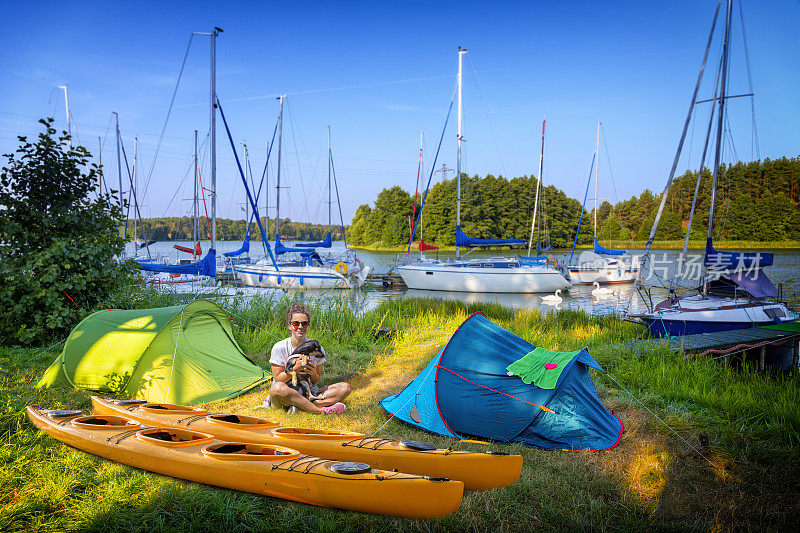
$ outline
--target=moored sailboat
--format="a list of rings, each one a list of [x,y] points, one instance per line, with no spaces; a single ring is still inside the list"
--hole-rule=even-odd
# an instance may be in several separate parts
[[[715,159],[713,168],[709,218],[706,247],[703,263],[705,274],[702,284],[692,296],[679,298],[673,287],[668,298],[640,313],[628,313],[629,318],[647,325],[653,337],[672,336],[740,329],[798,320],[797,312],[779,299],[780,292],[763,272],[762,268],[772,265],[774,257],[772,253],[734,252],[717,251],[713,244],[714,218],[717,182],[719,175],[723,133],[726,116],[727,80],[732,7],[732,1],[728,0],[720,72],[719,92],[712,100],[717,108],[716,118],[713,106],[706,138],[707,147],[714,118],[717,122]],[[706,50],[670,175],[642,259],[642,271],[644,271],[649,253],[676,169],[697,97],[721,4],[720,0],[716,10]],[[697,187],[687,230],[687,244],[699,188]],[[705,154],[704,150],[697,179],[702,177]]]
[[[458,108],[457,159],[456,177],[457,187],[456,231],[455,235],[456,251],[456,258],[451,261],[425,260],[418,263],[398,266],[396,270],[410,289],[469,292],[521,293],[552,292],[558,289],[567,289],[571,287],[561,273],[546,263],[535,258],[506,257],[466,260],[461,257],[460,248],[475,248],[484,246],[525,245],[524,239],[506,239],[470,238],[461,227],[461,180],[462,106],[462,66],[465,49],[459,47],[459,67],[457,81]],[[412,228],[411,240],[415,233]]]

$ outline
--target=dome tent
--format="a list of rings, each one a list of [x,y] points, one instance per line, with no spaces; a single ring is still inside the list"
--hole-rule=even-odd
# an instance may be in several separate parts
[[[43,387],[62,385],[128,396],[154,402],[189,404],[215,401],[234,397],[270,379],[270,374],[247,358],[233,337],[230,320],[226,312],[213,302],[200,299],[181,305],[154,309],[110,310],[99,311],[87,317],[73,329],[61,353],[46,371],[38,386]]]
[[[585,349],[574,352],[554,352],[536,347],[487,319],[479,312],[469,317],[455,332],[446,345],[417,377],[400,393],[386,397],[379,403],[388,413],[408,423],[437,434],[458,438],[479,437],[501,442],[517,442],[548,449],[604,449],[613,447],[620,441],[623,423],[603,406],[588,371],[588,367],[603,370]]]

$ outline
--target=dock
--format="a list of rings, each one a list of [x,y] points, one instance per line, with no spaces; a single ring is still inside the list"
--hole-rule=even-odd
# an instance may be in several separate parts
[[[380,284],[385,287],[407,287],[402,278],[402,277],[390,271],[386,273],[372,273],[367,276],[367,282],[369,283]]]
[[[784,371],[788,371],[793,375],[797,375],[800,352],[800,323],[794,322],[737,330],[706,333],[659,339],[647,339],[621,345],[638,350],[648,346],[666,346],[670,351],[696,357],[711,357],[715,359],[727,359],[731,356],[740,355],[741,360],[758,360],[759,370],[764,371],[767,366],[777,366]]]

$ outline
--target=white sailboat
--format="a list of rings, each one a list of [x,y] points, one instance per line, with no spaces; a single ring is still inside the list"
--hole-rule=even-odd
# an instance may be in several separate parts
[[[772,264],[774,257],[773,253],[725,252],[715,250],[713,244],[714,217],[717,181],[719,173],[725,114],[727,80],[732,4],[728,0],[720,74],[719,93],[712,100],[718,109],[716,118],[712,107],[706,139],[707,148],[714,117],[717,121],[715,162],[713,167],[709,221],[704,266],[706,271],[702,286],[695,295],[679,298],[674,287],[670,290],[670,297],[653,306],[645,299],[648,311],[640,313],[628,313],[629,318],[647,325],[653,337],[674,336],[740,329],[798,320],[797,312],[778,299],[781,294],[761,269]],[[671,172],[642,259],[643,270],[663,211],[693,111],[720,8],[720,2],[717,7],[705,54]],[[704,149],[697,181],[702,177],[705,156]],[[692,212],[693,216],[699,188],[696,188]],[[687,230],[687,244],[692,218],[690,214],[690,226]]]
[[[347,249],[344,255],[336,256],[328,254],[324,258],[315,248],[329,248],[331,244],[331,211],[331,185],[332,163],[329,132],[329,172],[328,181],[329,231],[324,241],[289,247],[280,242],[280,199],[283,110],[285,95],[279,97],[280,107],[278,126],[278,141],[276,223],[276,237],[274,250],[277,256],[285,255],[288,259],[275,262],[270,257],[266,257],[253,264],[235,266],[236,277],[245,285],[256,287],[291,289],[345,289],[358,287],[365,282],[370,267],[364,267],[359,259]]]
[[[452,261],[425,260],[418,263],[398,266],[396,270],[410,289],[469,292],[521,293],[550,292],[571,287],[561,273],[543,261],[520,258],[493,257],[488,259],[465,260],[461,258],[460,249],[464,247],[495,246],[501,245],[524,244],[523,239],[476,239],[468,237],[461,228],[461,154],[462,132],[462,66],[465,49],[459,48],[459,65],[457,81],[458,108],[457,161],[456,175],[457,183],[456,248],[456,258]]]
[[[573,284],[607,284],[630,283],[634,281],[639,271],[639,256],[630,255],[624,250],[613,250],[602,247],[599,243],[597,237],[598,190],[600,159],[600,152],[599,152],[601,124],[598,120],[596,148],[594,160],[595,193],[594,198],[594,238],[593,251],[580,253],[577,261],[574,261],[575,243],[567,267],[570,280]],[[580,222],[576,234],[575,244],[580,230]]]

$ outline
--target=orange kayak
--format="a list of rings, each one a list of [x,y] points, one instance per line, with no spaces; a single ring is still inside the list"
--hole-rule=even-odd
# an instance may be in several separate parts
[[[181,479],[315,505],[365,512],[416,518],[435,518],[454,513],[461,504],[463,486],[461,482],[375,469],[363,463],[338,462],[306,455],[287,447],[263,444],[223,442],[206,433],[182,429],[144,426],[128,417],[113,415],[84,415],[79,411],[57,411],[28,406],[27,413],[34,425],[51,436],[72,447],[134,467]]]
[[[522,465],[522,456],[493,452],[482,453],[439,449],[426,443],[414,441],[398,441],[368,437],[360,433],[344,431],[333,431],[288,427],[281,427],[278,423],[266,419],[234,414],[214,414],[198,407],[161,403],[148,403],[137,400],[117,400],[93,396],[92,401],[96,413],[111,414],[131,418],[145,424],[193,430],[211,434],[220,440],[286,446],[308,454],[340,461],[355,461],[367,463],[377,468],[463,481],[465,490],[479,490],[508,485],[518,480]]]

